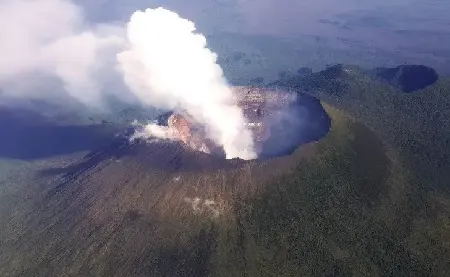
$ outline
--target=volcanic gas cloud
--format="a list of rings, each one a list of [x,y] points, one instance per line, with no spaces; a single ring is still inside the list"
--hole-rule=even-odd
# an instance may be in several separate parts
[[[127,26],[127,34],[128,42],[127,49],[117,55],[120,68],[124,75],[125,82],[138,99],[146,106],[175,111],[186,115],[204,128],[207,137],[215,143],[223,148],[227,158],[255,159],[256,155],[251,131],[247,129],[244,115],[238,106],[237,101],[224,76],[221,68],[216,62],[218,56],[207,48],[206,38],[201,34],[197,33],[194,23],[179,16],[176,13],[161,8],[138,11],[133,14]],[[139,135],[146,137],[174,138],[169,130],[163,130],[161,126],[156,127],[150,124]]]

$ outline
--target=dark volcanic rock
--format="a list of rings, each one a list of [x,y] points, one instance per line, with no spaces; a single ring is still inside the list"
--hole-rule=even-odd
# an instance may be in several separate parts
[[[373,70],[375,76],[382,79],[386,81],[390,84],[401,89],[402,91],[407,93],[412,92],[423,89],[433,84],[437,81],[439,77],[436,71],[432,68],[426,66],[420,65],[403,65],[393,68],[377,68]]]
[[[191,149],[182,142],[167,141],[161,140],[150,142],[139,139],[130,140],[132,133],[128,129],[128,133],[116,137],[108,144],[97,150],[90,153],[77,163],[73,164],[66,168],[56,168],[47,170],[40,172],[44,175],[53,174],[63,174],[68,178],[73,178],[81,174],[85,174],[90,171],[98,167],[102,167],[112,163],[126,163],[128,168],[140,167],[150,171],[158,170],[162,172],[208,172],[221,169],[228,170],[244,167],[249,162],[239,159],[234,159],[228,160],[219,155],[212,155]]]

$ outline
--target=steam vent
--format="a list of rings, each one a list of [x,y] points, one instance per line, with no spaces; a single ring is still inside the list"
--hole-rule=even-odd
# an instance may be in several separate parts
[[[241,108],[247,121],[246,125],[252,131],[255,142],[255,147],[259,158],[266,159],[290,154],[301,145],[319,139],[327,133],[330,126],[330,120],[319,101],[309,95],[270,89],[240,86],[233,89],[238,99],[238,104]],[[222,150],[206,137],[204,130],[200,127],[195,125],[189,116],[179,113],[169,113],[160,117],[159,124],[170,127],[180,142],[194,150],[210,154],[223,156]]]

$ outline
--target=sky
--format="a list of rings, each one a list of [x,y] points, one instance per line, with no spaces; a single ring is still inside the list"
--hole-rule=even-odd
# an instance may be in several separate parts
[[[88,0],[76,0],[75,3],[79,3],[86,8],[91,20],[120,20],[128,17],[131,12],[138,8],[144,8],[150,6],[162,6],[170,8],[183,16],[188,17],[199,25],[205,28],[211,26],[216,30],[227,30],[237,32],[248,32],[272,34],[283,36],[291,36],[299,33],[314,32],[321,28],[317,21],[322,19],[333,20],[342,15],[369,16],[377,17],[381,21],[395,22],[394,26],[406,28],[444,29],[450,26],[450,18],[447,13],[450,9],[450,2],[445,0],[330,0],[193,0],[189,1],[181,0],[98,0],[94,1]]]
[[[124,21],[134,10],[149,7],[162,6],[173,10],[181,15],[195,22],[199,30],[205,33],[227,32],[254,35],[266,35],[275,37],[294,38],[304,35],[311,35],[327,37],[339,37],[358,40],[389,49],[393,47],[424,47],[435,48],[443,52],[450,42],[450,1],[444,0],[316,0],[157,0],[150,1],[146,0],[76,0],[81,6],[85,7],[88,18],[94,21]]]

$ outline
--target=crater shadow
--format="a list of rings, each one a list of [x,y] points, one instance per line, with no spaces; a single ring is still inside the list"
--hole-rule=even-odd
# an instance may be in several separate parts
[[[79,125],[63,126],[48,120],[37,112],[23,109],[11,109],[0,106],[0,158],[6,158],[26,160],[41,159],[59,155],[69,154],[84,151],[91,151],[110,141],[114,131],[112,127],[104,124],[94,125]]]
[[[323,137],[329,132],[331,125],[331,120],[321,104],[320,100],[308,94],[298,93],[296,101],[292,102],[277,115],[266,123],[270,129],[271,136],[263,143],[261,152],[258,157],[261,159],[266,159],[275,157],[288,155],[292,153],[299,147],[304,144],[316,141]]]

